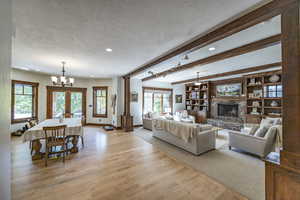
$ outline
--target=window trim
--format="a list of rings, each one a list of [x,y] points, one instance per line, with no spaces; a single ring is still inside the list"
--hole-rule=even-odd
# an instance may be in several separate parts
[[[39,83],[35,82],[22,81],[18,80],[12,80],[11,83],[11,124],[22,123],[26,122],[33,119],[38,120],[38,91]],[[33,112],[32,110],[33,117],[26,118],[14,119],[15,99],[15,85],[18,84],[29,85],[33,87]]]
[[[165,88],[149,87],[143,87],[142,90],[143,88],[142,101],[142,112],[144,116],[144,95],[146,90],[161,91],[167,91],[171,92],[170,104],[171,106],[171,113],[173,113],[173,89],[169,88]],[[153,109],[154,99],[154,95],[152,95],[152,107]],[[163,105],[163,94],[162,96],[162,107]],[[161,114],[167,114],[163,112],[162,112]]]
[[[98,118],[107,118],[108,112],[108,87],[106,86],[97,86],[93,87],[93,117]],[[97,94],[96,96],[97,90],[105,90],[106,92],[106,107],[105,114],[97,114]]]

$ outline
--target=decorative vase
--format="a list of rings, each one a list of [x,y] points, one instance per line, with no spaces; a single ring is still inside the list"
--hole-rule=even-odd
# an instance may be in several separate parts
[[[270,105],[273,107],[277,107],[278,105],[279,104],[275,101],[272,101]]]
[[[276,74],[272,75],[269,79],[270,82],[274,83],[279,81],[280,77]]]

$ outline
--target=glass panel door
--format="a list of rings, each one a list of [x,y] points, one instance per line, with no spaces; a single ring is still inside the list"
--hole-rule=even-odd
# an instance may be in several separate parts
[[[81,113],[83,112],[82,109],[83,106],[82,105],[83,102],[82,101],[83,97],[82,92],[71,92],[71,116],[75,118],[81,118],[83,114]]]
[[[154,93],[154,106],[153,111],[156,113],[162,113],[162,94],[160,93]]]
[[[59,117],[64,116],[66,108],[66,93],[64,92],[58,92],[54,91],[53,94],[53,105],[52,110],[53,110],[52,114],[53,113],[52,117],[54,118],[58,118]]]
[[[61,116],[65,118],[84,118],[85,120],[86,114],[86,89],[84,88],[68,88],[50,87],[50,85],[47,89],[47,117],[48,119],[61,117]]]

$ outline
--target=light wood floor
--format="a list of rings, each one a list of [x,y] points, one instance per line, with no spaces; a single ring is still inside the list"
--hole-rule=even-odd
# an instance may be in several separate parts
[[[85,148],[78,153],[68,157],[64,165],[61,160],[50,160],[46,169],[43,160],[32,162],[28,146],[28,143],[23,144],[21,138],[16,137],[12,138],[12,193],[13,199],[32,200],[94,200],[150,199],[173,199],[187,200],[192,199],[217,200],[246,199],[198,171],[191,169],[180,162],[172,159],[161,152],[157,148],[137,137],[129,133],[125,133],[121,131],[105,132],[99,128],[86,127],[85,130]]]

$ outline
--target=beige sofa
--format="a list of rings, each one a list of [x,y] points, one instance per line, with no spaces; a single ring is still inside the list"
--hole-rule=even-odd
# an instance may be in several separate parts
[[[148,118],[143,118],[143,128],[148,130],[152,131],[152,119]]]
[[[144,115],[143,116],[143,128],[152,131],[152,120],[156,118],[160,117],[160,114],[156,113],[148,113]],[[170,115],[170,117],[176,121],[180,121],[188,123],[195,123],[195,117],[187,114],[186,112],[187,117],[183,117],[181,112],[178,112],[173,116]]]
[[[191,140],[187,142],[175,135],[165,130],[157,129],[153,124],[152,127],[153,133],[153,137],[157,138],[171,144],[183,149],[195,155],[199,155],[205,152],[216,149],[215,148],[216,140],[216,135],[215,131],[210,128],[206,128],[203,130],[197,125],[195,124],[196,135]],[[192,125],[182,122],[177,122],[173,121],[173,123],[180,123],[181,126],[190,125]]]

